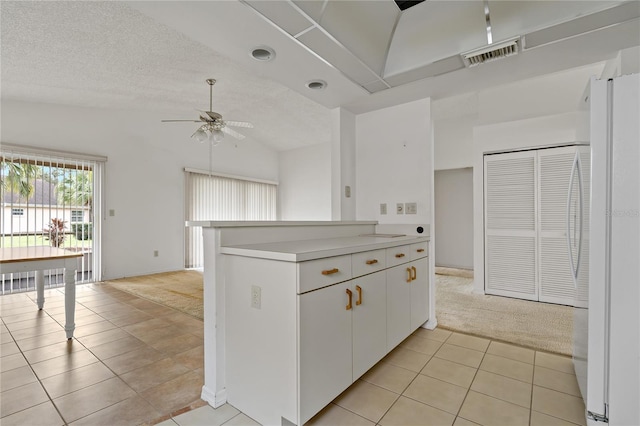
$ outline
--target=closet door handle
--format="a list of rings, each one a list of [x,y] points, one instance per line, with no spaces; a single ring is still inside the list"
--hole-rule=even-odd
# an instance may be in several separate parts
[[[348,303],[346,306],[346,310],[351,310],[352,308],[352,292],[350,289],[346,289],[346,293],[348,296]]]
[[[397,258],[401,258],[405,256],[405,254],[403,253],[398,253],[394,256]]]
[[[425,251],[425,249],[422,248],[415,250],[419,253],[421,253]]]
[[[356,290],[358,293],[358,298],[356,302],[356,305],[361,305],[362,303],[362,289],[360,286],[356,285]]]
[[[334,274],[339,272],[339,269],[337,268],[332,268],[334,269],[327,270],[323,270],[322,273],[324,275],[329,275]]]
[[[367,265],[371,265],[379,263],[377,259],[373,259],[371,260],[367,260],[366,263]]]
[[[413,273],[412,278],[412,280],[415,280],[417,277],[417,270],[415,266],[412,266],[411,269]]]
[[[412,280],[412,272],[411,268],[407,267],[406,269],[407,273],[407,277],[406,282],[410,283]]]

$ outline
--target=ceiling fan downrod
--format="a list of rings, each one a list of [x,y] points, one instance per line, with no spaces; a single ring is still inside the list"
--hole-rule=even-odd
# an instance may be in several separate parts
[[[212,111],[212,92],[213,86],[216,82],[216,79],[207,79],[206,81],[208,85],[209,83],[210,89],[210,104],[209,111]]]

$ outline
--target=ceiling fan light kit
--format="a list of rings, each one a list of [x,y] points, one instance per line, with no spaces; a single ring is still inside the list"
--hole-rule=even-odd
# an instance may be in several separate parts
[[[200,142],[208,141],[215,145],[222,141],[225,135],[228,134],[237,139],[242,140],[245,136],[228,127],[236,127],[251,128],[255,127],[251,123],[242,121],[227,121],[223,120],[222,115],[216,112],[212,111],[212,94],[213,86],[217,81],[214,79],[207,79],[206,82],[210,88],[210,99],[209,110],[201,113],[198,120],[162,120],[162,122],[189,122],[204,123],[190,136]]]

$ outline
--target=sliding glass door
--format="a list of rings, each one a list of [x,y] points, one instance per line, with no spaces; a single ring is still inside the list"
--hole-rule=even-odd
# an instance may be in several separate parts
[[[58,247],[84,254],[78,261],[77,282],[92,282],[100,279],[100,223],[98,219],[101,206],[101,193],[104,159],[90,156],[78,155],[3,145],[1,151],[1,162],[0,173],[2,184],[0,192],[2,205],[0,212],[0,248],[43,246]],[[2,293],[30,290],[34,287],[33,274],[0,274]],[[45,286],[51,287],[63,284],[62,270],[50,270],[45,275]]]

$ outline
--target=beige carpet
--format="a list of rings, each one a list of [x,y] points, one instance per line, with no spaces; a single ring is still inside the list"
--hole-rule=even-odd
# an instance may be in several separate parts
[[[200,271],[188,270],[133,277],[103,282],[106,284],[135,295],[184,312],[198,318],[203,319],[203,277]]]
[[[437,270],[436,281],[436,315],[439,327],[512,343],[535,349],[567,355],[572,354],[573,308],[565,306],[523,300],[497,296],[473,294],[473,278],[453,275],[455,270],[445,271]],[[442,271],[450,275],[440,275]]]

